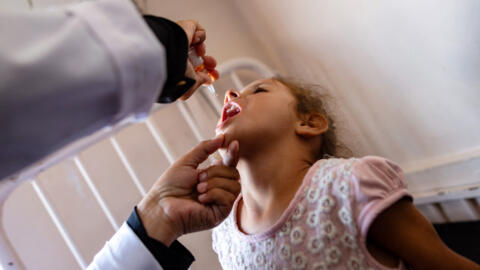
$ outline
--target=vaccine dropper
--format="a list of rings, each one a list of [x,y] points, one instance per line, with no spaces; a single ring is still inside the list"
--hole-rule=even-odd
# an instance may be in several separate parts
[[[195,72],[200,72],[206,69],[203,62],[203,58],[198,56],[194,48],[190,48],[188,54],[188,58],[192,64]],[[217,79],[211,73],[207,71],[211,79],[212,83],[201,85],[207,88],[210,92],[211,94],[217,96],[214,86],[211,84]]]

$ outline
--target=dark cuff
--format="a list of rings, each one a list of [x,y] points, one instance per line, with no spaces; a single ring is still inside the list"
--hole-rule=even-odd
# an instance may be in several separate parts
[[[127,221],[128,226],[132,229],[155,258],[164,270],[179,270],[188,269],[194,260],[193,256],[181,243],[176,240],[168,247],[162,243],[148,236],[146,231],[136,211],[138,209],[135,207]]]
[[[188,39],[183,29],[176,23],[166,19],[145,14],[144,19],[157,38],[163,45],[166,51],[167,59],[167,79],[160,96],[157,101],[161,103],[171,103],[186,93],[195,82],[195,80],[190,78],[185,77],[186,66],[188,54]]]

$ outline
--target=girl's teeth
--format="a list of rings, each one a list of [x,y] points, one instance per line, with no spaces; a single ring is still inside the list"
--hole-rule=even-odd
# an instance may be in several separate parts
[[[225,110],[225,115],[227,118],[232,116],[238,113],[240,110],[237,106],[231,105]]]

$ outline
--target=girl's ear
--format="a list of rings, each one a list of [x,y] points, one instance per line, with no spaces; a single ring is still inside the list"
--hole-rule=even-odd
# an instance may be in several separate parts
[[[326,117],[322,114],[318,113],[313,113],[302,116],[297,122],[296,131],[297,135],[308,138],[318,136],[322,134],[328,130],[328,121]]]

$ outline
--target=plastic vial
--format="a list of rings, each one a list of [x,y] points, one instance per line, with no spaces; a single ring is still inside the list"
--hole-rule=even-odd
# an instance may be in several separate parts
[[[205,68],[203,61],[203,58],[198,56],[194,48],[190,48],[188,54],[188,58],[192,64],[195,72],[200,72],[204,70]],[[203,86],[209,89],[210,93],[216,96],[217,96],[217,94],[213,85],[211,84],[204,84]],[[207,72],[211,78],[212,84],[217,78],[207,71]]]

